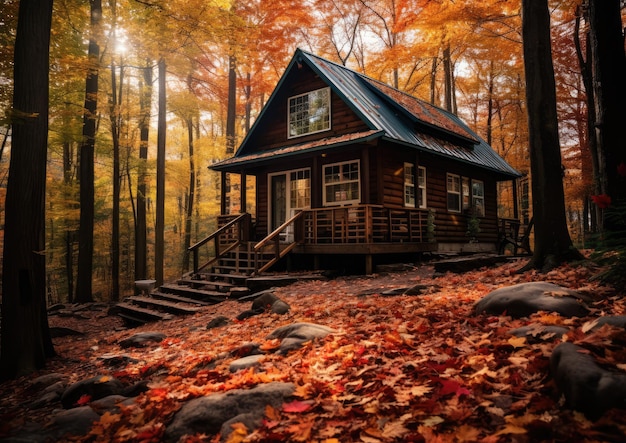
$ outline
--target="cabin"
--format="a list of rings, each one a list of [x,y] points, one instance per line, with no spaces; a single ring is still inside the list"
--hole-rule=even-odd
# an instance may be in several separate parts
[[[253,126],[232,157],[211,165],[210,169],[221,172],[221,213],[217,231],[190,248],[194,258],[194,273],[210,267],[220,267],[222,272],[241,272],[249,275],[280,268],[323,269],[353,266],[369,275],[378,263],[429,252],[496,251],[500,240],[497,182],[515,180],[521,176],[483,140],[455,115],[343,66],[298,49]],[[199,249],[210,242],[214,242],[214,251],[206,262],[199,257]],[[229,214],[230,198],[237,198],[240,213]],[[250,196],[246,184],[254,176],[254,196]],[[253,215],[245,211],[251,198],[255,198]],[[240,185],[237,190],[229,185],[235,175]]]

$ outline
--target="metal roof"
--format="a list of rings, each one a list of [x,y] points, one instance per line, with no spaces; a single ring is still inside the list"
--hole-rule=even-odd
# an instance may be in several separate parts
[[[306,64],[324,80],[368,126],[373,132],[384,139],[438,155],[453,159],[495,172],[507,178],[522,176],[503,159],[483,140],[455,115],[364,75],[343,66],[298,49],[265,107],[264,110],[268,108],[291,68],[297,64]],[[260,154],[265,158],[270,157],[268,153],[246,153],[250,148],[246,149],[247,136],[233,158],[211,165],[211,169],[229,169],[235,164],[258,163]],[[282,155],[293,155],[309,148],[319,150],[320,144],[308,144],[301,145],[289,145],[273,151]],[[263,119],[263,110],[256,121]],[[334,145],[325,143],[324,148]],[[255,123],[249,134],[255,130]]]

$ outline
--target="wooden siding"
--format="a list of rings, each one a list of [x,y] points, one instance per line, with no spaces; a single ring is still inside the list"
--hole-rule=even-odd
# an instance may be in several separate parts
[[[287,77],[283,85],[274,98],[269,108],[264,111],[263,120],[259,121],[256,139],[250,139],[251,146],[255,146],[255,151],[270,150],[290,144],[299,144],[322,138],[354,133],[369,129],[336,93],[331,92],[331,130],[320,132],[311,135],[292,138],[287,138],[288,102],[289,97],[323,88],[327,86],[309,67],[303,66],[302,68],[291,72]]]

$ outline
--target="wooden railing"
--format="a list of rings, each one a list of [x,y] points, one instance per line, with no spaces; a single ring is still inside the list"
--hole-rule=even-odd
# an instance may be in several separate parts
[[[218,223],[225,223],[217,230],[211,234],[188,248],[193,255],[193,272],[194,274],[212,264],[227,253],[237,247],[243,242],[247,241],[250,230],[251,220],[251,215],[246,213],[235,216],[222,217]],[[212,241],[214,242],[214,252],[208,261],[200,265],[199,252],[200,248]]]
[[[303,242],[307,244],[379,243],[386,242],[396,243],[409,242],[428,242],[428,210],[408,208],[392,209],[376,205],[359,205],[336,208],[327,208],[309,209],[304,211]]]
[[[268,269],[279,260],[291,251],[297,244],[303,242],[301,224],[305,211],[302,211],[297,213],[254,246],[255,258],[255,273],[261,273]],[[293,237],[292,241],[286,242],[281,242],[281,235],[286,233],[289,228],[292,228],[292,233]],[[265,257],[268,252],[271,256],[268,261]],[[266,250],[271,247],[270,251]]]

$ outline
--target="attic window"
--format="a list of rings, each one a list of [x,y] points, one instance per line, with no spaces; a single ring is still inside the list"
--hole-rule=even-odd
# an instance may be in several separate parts
[[[288,137],[292,138],[323,131],[330,130],[330,88],[328,87],[291,97],[288,102],[289,110],[289,130]]]

